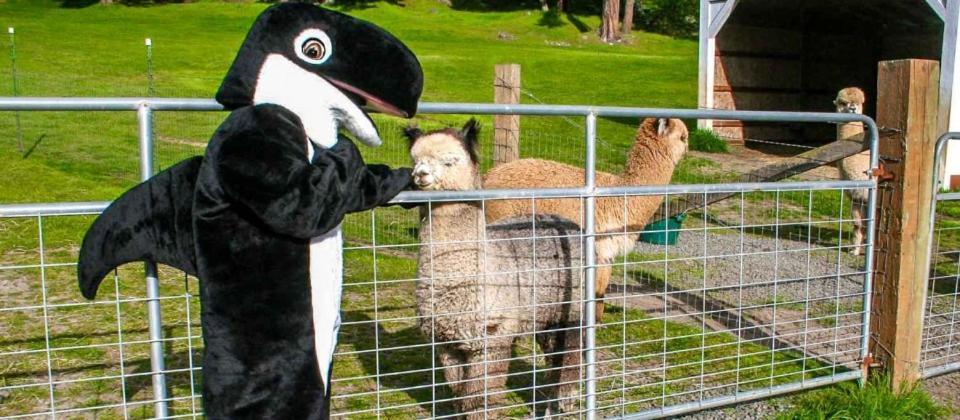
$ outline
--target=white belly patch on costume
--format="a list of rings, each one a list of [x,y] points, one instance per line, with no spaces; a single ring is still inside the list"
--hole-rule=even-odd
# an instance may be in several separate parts
[[[310,279],[316,356],[321,377],[324,383],[324,391],[329,390],[329,374],[333,355],[337,341],[337,336],[340,324],[340,305],[342,289],[342,278],[343,270],[341,225],[325,234],[311,239],[310,246]]]

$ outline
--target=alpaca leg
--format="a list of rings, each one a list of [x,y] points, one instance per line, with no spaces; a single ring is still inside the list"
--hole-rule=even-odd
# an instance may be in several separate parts
[[[480,394],[486,396],[486,408],[485,413],[487,418],[497,418],[506,417],[506,413],[500,413],[496,409],[506,398],[510,359],[512,352],[512,342],[515,337],[506,337],[488,343],[486,358],[486,370],[483,365],[478,365],[479,374],[485,376],[485,389],[480,389]]]
[[[491,339],[487,345],[486,356],[483,351],[467,352],[465,356],[459,390],[456,394],[458,399],[456,406],[459,413],[463,413],[464,417],[469,420],[476,419],[482,419],[490,417],[484,410],[494,406],[501,399],[505,397],[506,384],[513,337],[508,339]]]
[[[559,376],[559,371],[553,369],[555,356],[551,354],[558,348],[557,341],[559,335],[555,332],[545,331],[537,334],[536,339],[546,362],[546,368],[550,369],[545,375],[547,384],[555,384]],[[537,401],[548,401],[547,405],[544,409],[545,416],[549,417],[552,411],[550,406],[553,404],[550,400],[555,398],[554,385],[548,385],[538,384],[538,387],[533,390]],[[542,405],[534,407],[534,414],[539,413]]]
[[[860,255],[863,243],[865,228],[863,203],[854,202],[852,208],[852,213],[854,228],[854,232],[853,247],[851,251],[852,255]]]
[[[554,361],[559,364],[554,367],[560,368],[557,383],[556,394],[558,413],[570,413],[575,411],[579,394],[579,382],[581,370],[582,329],[570,329],[563,332],[558,338],[563,348],[557,350],[563,353]]]
[[[596,298],[597,296],[595,318],[597,324],[601,324],[604,313],[605,305],[605,301],[602,299],[605,297],[605,293],[610,281],[612,273],[612,266],[607,265],[596,268]]]
[[[440,351],[439,356],[443,369],[444,377],[454,396],[458,398],[464,395],[463,383],[464,375],[464,366],[466,362],[464,352],[451,346],[442,345]],[[455,399],[452,404],[459,409],[460,402],[459,399]]]
[[[580,375],[581,353],[581,330],[572,328],[576,325],[568,325],[573,329],[568,329],[554,333],[548,333],[537,337],[541,348],[545,354],[549,370],[546,380],[552,385],[547,393],[548,406],[545,412],[545,416],[557,415],[574,411],[576,407]]]

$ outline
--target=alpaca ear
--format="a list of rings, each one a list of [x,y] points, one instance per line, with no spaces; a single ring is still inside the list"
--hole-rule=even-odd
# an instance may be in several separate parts
[[[466,122],[460,132],[460,136],[464,143],[464,145],[475,162],[477,161],[477,157],[478,135],[480,127],[479,122],[474,118],[472,118]]]
[[[422,130],[418,127],[414,125],[410,125],[403,129],[403,135],[407,138],[408,142],[411,147],[416,140],[423,135]]]
[[[476,144],[480,127],[479,122],[475,118],[471,118],[470,120],[466,122],[460,132],[462,138],[471,144]]]
[[[659,118],[658,120],[657,131],[657,135],[661,137],[665,135],[668,129],[669,124],[669,120],[666,118]]]

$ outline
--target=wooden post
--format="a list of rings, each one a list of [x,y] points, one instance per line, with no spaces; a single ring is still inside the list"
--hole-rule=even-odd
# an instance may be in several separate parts
[[[494,120],[494,133],[493,162],[494,166],[519,159],[520,119],[518,115],[495,115]],[[521,73],[519,64],[499,64],[495,66],[494,95],[496,104],[520,104]]]
[[[876,271],[873,288],[871,351],[875,358],[890,372],[894,389],[921,378],[920,365],[923,301],[927,277],[925,269],[929,254],[929,218],[932,195],[933,150],[937,135],[939,62],[924,60],[897,60],[880,62],[878,79],[877,122],[886,135],[882,136],[879,153],[886,171],[893,175],[892,180],[881,184],[878,190],[877,234],[875,243]]]

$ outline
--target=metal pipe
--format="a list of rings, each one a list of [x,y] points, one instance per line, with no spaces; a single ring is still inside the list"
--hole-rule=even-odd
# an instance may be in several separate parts
[[[148,106],[153,111],[222,111],[224,107],[212,99],[162,98],[82,98],[60,97],[0,97],[0,110],[41,111],[139,111],[142,106]]]
[[[596,251],[595,246],[596,156],[596,114],[588,114],[586,118],[585,141],[586,150],[585,187],[588,191],[585,201],[585,248],[584,252],[585,264],[585,306],[584,310],[585,336],[584,356],[586,367],[585,385],[586,389],[586,420],[593,420],[596,416],[596,332],[595,328],[596,318]]]
[[[646,185],[636,186],[595,187],[594,191],[596,196],[651,195],[705,193],[772,191],[778,190],[783,191],[805,190],[813,188],[827,189],[871,188],[876,185],[875,181],[854,181],[815,181],[708,184]],[[592,193],[585,188],[545,188],[541,189],[493,189],[454,191],[404,191],[391,200],[391,204],[472,200],[516,199],[527,198],[575,198]]]
[[[863,288],[864,294],[864,308],[862,320],[861,353],[861,360],[865,360],[869,355],[870,325],[871,321],[872,289],[875,262],[874,257],[875,242],[877,193],[877,180],[875,175],[871,172],[869,181],[874,185],[868,189],[868,201],[867,210],[868,224],[866,228],[865,240],[869,247],[865,253],[865,275]],[[879,163],[879,132],[875,124],[870,118],[870,124],[866,124],[870,143],[870,168],[877,168]],[[861,377],[861,386],[866,385],[867,378]]]
[[[930,225],[927,233],[929,238],[928,251],[929,258],[927,259],[924,271],[928,277],[928,282],[932,266],[932,261],[934,258],[934,243],[933,239],[935,232],[936,220],[937,202],[941,200],[960,200],[960,194],[956,193],[949,193],[941,194],[941,164],[946,146],[950,140],[960,139],[960,132],[947,132],[939,137],[935,146],[933,166],[932,193],[934,197],[934,201],[931,207],[929,217]],[[950,364],[929,370],[933,373],[928,373],[926,369],[923,369],[923,361],[921,356],[921,375],[925,377],[960,369],[960,364],[956,363]],[[928,298],[929,288],[925,286],[923,300],[925,308],[928,303]],[[921,331],[924,331],[925,316],[921,321]]]
[[[801,182],[724,184],[692,184],[637,186],[595,187],[596,196],[650,195],[735,192],[786,191],[818,189],[873,188],[875,181],[799,181]],[[577,198],[588,195],[589,191],[585,187],[573,188],[519,189],[499,189],[456,191],[404,191],[389,202],[392,204],[404,204],[426,202],[535,198]],[[35,216],[97,214],[105,209],[111,202],[61,202],[55,203],[0,204],[0,217],[28,217]]]
[[[55,215],[72,215],[97,214],[103,211],[110,203],[108,202],[77,202],[73,203],[49,203],[27,204],[12,204],[0,205],[0,218],[21,217],[50,216]]]
[[[922,370],[921,376],[925,379],[936,376],[960,370],[960,362],[954,362]]]
[[[478,114],[501,115],[582,116],[642,118],[676,118],[784,122],[817,122],[822,123],[863,122],[872,133],[876,130],[876,125],[872,118],[861,114],[841,113],[768,111],[717,110],[713,109],[670,109],[567,105],[456,103],[419,103],[419,112],[423,114]],[[0,110],[10,111],[19,110],[42,111],[135,111],[145,104],[155,111],[223,111],[223,106],[211,99],[165,98],[80,98],[58,97],[0,97]]]
[[[160,294],[156,262],[145,262],[146,293],[149,328],[152,381],[155,400],[154,405],[155,418],[164,418],[168,417],[167,391],[165,377],[165,368],[161,309],[159,300]],[[141,180],[146,182],[153,174],[153,131],[152,110],[147,104],[143,104],[137,110],[139,129],[140,160]]]
[[[648,419],[677,416],[684,414],[732,404],[745,402],[832,384],[861,378],[860,370],[856,370],[825,377],[810,379],[804,381],[767,388],[740,392],[733,395],[718,397],[700,401],[686,403],[669,407],[648,410],[620,418],[625,419]]]

